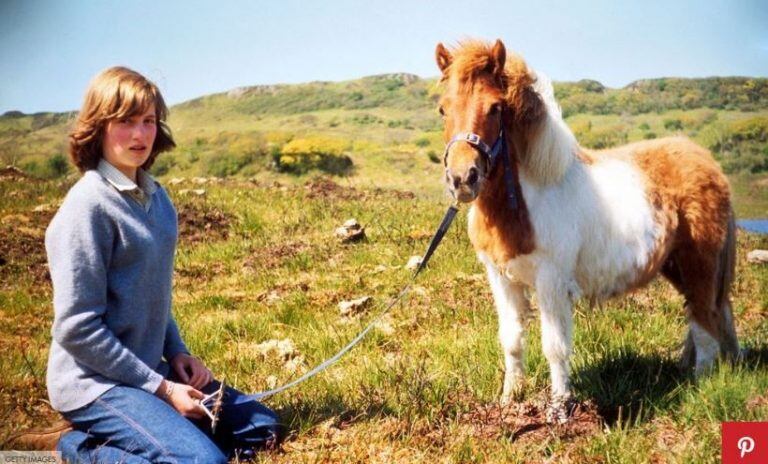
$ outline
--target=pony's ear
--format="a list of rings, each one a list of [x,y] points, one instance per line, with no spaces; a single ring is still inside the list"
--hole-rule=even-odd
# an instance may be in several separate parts
[[[445,74],[446,70],[452,62],[453,58],[449,51],[445,47],[442,43],[438,43],[436,47],[435,55],[437,64],[442,73]]]
[[[493,67],[492,72],[495,76],[500,77],[503,73],[505,64],[506,56],[506,52],[505,47],[501,40],[497,39],[492,49],[491,54],[493,62]]]

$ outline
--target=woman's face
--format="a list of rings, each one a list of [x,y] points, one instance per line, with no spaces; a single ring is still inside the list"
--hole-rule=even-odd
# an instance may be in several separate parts
[[[154,103],[144,113],[131,116],[121,119],[110,120],[106,126],[102,144],[103,156],[108,162],[135,181],[136,177],[136,170],[146,162],[150,155],[157,132],[157,123]]]

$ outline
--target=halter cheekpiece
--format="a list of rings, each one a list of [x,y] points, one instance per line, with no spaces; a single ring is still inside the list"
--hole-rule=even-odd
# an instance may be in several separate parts
[[[447,158],[450,147],[455,143],[460,142],[465,142],[471,145],[481,153],[486,158],[489,174],[494,170],[500,154],[504,169],[504,178],[507,195],[510,206],[514,211],[517,207],[517,199],[515,194],[514,181],[511,164],[509,159],[506,139],[503,127],[502,127],[496,140],[492,146],[490,146],[482,140],[480,136],[471,132],[464,132],[456,134],[446,145],[444,152],[444,164],[447,168]]]

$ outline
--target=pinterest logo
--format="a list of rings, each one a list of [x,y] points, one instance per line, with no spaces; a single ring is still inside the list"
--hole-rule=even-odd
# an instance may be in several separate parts
[[[768,463],[768,422],[724,422],[721,424],[722,438],[721,448],[722,458],[723,464],[739,464]]]
[[[737,446],[741,453],[740,457],[743,458],[745,454],[750,453],[754,450],[755,444],[754,440],[750,436],[746,436],[739,439]]]

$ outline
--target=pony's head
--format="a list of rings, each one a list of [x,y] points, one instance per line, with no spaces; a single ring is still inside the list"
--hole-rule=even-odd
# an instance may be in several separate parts
[[[444,121],[444,137],[447,144],[456,134],[477,134],[487,147],[492,147],[497,140],[503,127],[508,138],[510,155],[514,161],[516,157],[515,150],[524,149],[528,134],[545,114],[544,104],[533,86],[536,80],[522,59],[515,55],[508,57],[504,44],[498,39],[493,45],[475,40],[461,43],[450,51],[440,43],[436,46],[436,61],[442,73],[441,84],[444,90],[439,102],[439,109]],[[458,201],[471,202],[481,194],[484,185],[492,175],[489,159],[481,144],[455,142],[449,144],[445,154],[445,179],[451,192]]]

